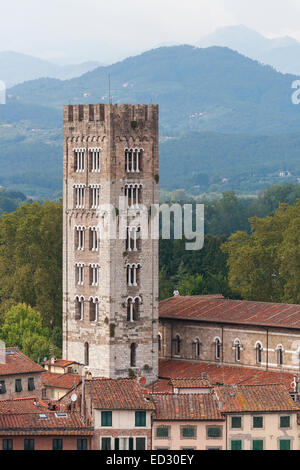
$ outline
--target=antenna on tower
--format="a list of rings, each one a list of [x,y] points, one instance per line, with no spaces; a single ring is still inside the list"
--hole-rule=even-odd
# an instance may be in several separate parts
[[[109,104],[111,104],[111,84],[110,73],[108,73],[108,90],[109,100]]]

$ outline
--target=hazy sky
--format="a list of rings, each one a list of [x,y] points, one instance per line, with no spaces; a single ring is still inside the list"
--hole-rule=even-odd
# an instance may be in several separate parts
[[[300,40],[300,0],[106,0],[0,0],[0,50],[13,50],[49,59],[59,59],[79,61],[86,60],[96,60],[104,62],[111,62],[157,45],[168,43],[195,43],[203,36],[222,26],[240,24],[250,27],[270,37],[286,35],[291,35]]]

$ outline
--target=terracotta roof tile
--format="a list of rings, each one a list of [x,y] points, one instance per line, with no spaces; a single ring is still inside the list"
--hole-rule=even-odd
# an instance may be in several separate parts
[[[195,321],[201,321],[213,323],[230,323],[248,325],[265,326],[296,329],[300,329],[300,305],[248,301],[232,300],[225,299],[220,296],[175,296],[160,302],[159,309],[159,317],[162,319],[175,319]]]
[[[0,364],[0,376],[13,375],[17,374],[34,373],[43,372],[44,369],[29,358],[25,355],[17,348],[8,348],[0,350],[1,358],[4,358],[4,364],[1,359]]]
[[[42,363],[46,365],[51,365],[61,367],[65,367],[69,366],[73,364],[79,364],[75,361],[60,359],[55,359],[55,360],[53,363],[51,359],[50,359]]]
[[[115,409],[138,410],[153,410],[155,405],[147,398],[147,394],[145,394],[143,388],[139,385],[135,379],[116,379],[100,378],[86,381],[86,389],[92,400],[94,407],[98,409],[109,410]]]
[[[194,377],[196,378],[179,378],[171,379],[170,382],[173,388],[179,388],[177,389],[185,388],[194,389],[209,388],[213,388],[212,384],[206,379],[202,378],[198,378]]]
[[[0,413],[0,435],[16,434],[18,435],[27,434],[30,432],[31,435],[38,434],[47,434],[50,432],[60,433],[66,435],[74,435],[92,434],[92,428],[86,425],[81,418],[79,413],[75,412],[67,412],[60,417],[59,412],[44,410],[40,412],[30,413]]]
[[[274,384],[270,385],[243,385],[235,386],[229,385],[221,387],[216,387],[215,392],[222,405],[222,413],[241,412],[250,412],[293,411],[300,411],[300,409],[291,397],[286,386],[281,384]]]
[[[152,396],[156,409],[154,416],[154,420],[224,420],[218,408],[218,401],[210,394],[158,394]]]
[[[206,378],[212,385],[233,384],[269,384],[280,383],[291,389],[291,385],[294,379],[294,374],[285,372],[267,371],[260,369],[241,367],[222,366],[217,364],[201,362],[198,363],[180,360],[159,360],[159,377],[162,379],[170,378],[175,379],[202,377],[204,373]]]
[[[25,398],[20,398],[5,400],[0,400],[0,414],[11,413],[17,414],[28,413],[33,413],[38,411],[42,412],[42,410],[48,409],[48,405],[40,400],[34,397],[23,397]]]
[[[81,378],[79,375],[72,373],[68,373],[62,374],[56,373],[44,372],[42,376],[42,384],[45,386],[49,386],[57,388],[70,389],[74,388],[75,387],[81,383]]]

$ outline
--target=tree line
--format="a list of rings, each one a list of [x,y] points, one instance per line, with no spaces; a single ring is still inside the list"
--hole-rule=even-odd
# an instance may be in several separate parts
[[[226,193],[218,200],[205,203],[206,219],[206,230],[204,248],[198,251],[185,251],[185,240],[160,240],[159,253],[160,270],[159,277],[160,299],[172,296],[175,289],[182,295],[221,294],[228,298],[294,303],[300,303],[300,243],[298,233],[300,226],[300,186],[287,185],[271,187],[253,201],[245,201],[232,192]],[[0,217],[0,338],[9,346],[18,346],[27,354],[35,360],[61,353],[62,324],[62,204],[52,202],[36,203],[24,203],[15,210]]]

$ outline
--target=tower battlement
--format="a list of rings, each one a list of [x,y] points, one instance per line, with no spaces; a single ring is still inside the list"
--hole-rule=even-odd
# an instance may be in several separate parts
[[[149,122],[153,121],[156,122],[158,118],[158,105],[151,105],[138,104],[134,105],[124,104],[119,105],[115,104],[100,104],[76,105],[70,105],[64,106],[64,124],[87,121],[91,122],[96,121],[105,121],[109,118],[119,119],[123,121],[127,121],[131,123],[136,122]]]

